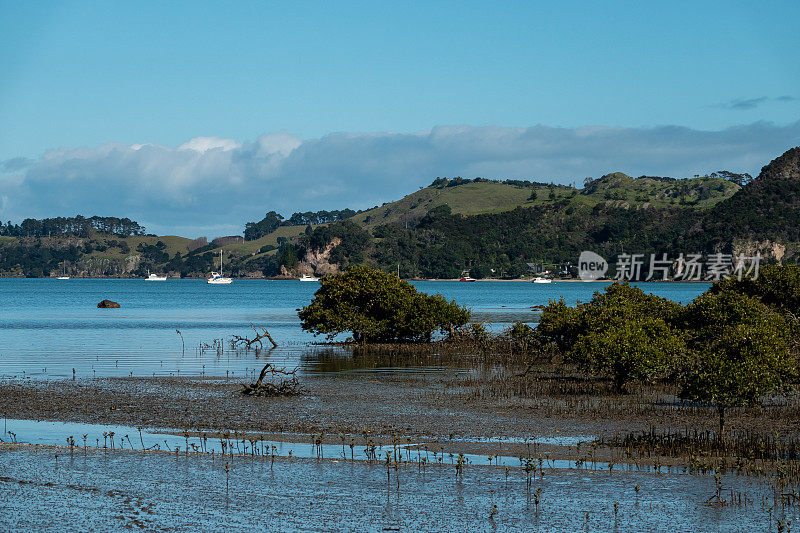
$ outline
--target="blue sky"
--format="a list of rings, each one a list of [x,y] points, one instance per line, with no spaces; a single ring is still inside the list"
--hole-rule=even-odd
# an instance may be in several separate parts
[[[393,199],[441,175],[476,173],[568,182],[614,170],[668,174],[725,168],[752,172],[800,140],[799,2],[577,2],[236,2],[190,2],[0,2],[0,217],[53,216],[77,212],[136,216],[158,231],[233,232],[245,220],[232,220],[231,209],[246,220],[273,208],[285,211],[368,206]],[[242,205],[225,193],[237,183],[215,188],[214,177],[229,179],[232,174],[260,199]],[[300,193],[279,183],[303,177],[314,191]],[[475,148],[512,138],[517,140],[477,155]],[[630,138],[652,139],[633,153]],[[408,151],[421,138],[437,142]],[[605,142],[583,143],[588,131]],[[157,192],[165,179],[169,201]],[[215,204],[203,195],[213,188]],[[71,195],[55,194],[62,185]]]

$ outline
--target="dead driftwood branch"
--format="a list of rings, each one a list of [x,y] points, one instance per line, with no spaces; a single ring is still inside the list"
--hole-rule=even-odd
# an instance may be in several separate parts
[[[268,362],[262,370],[256,382],[251,384],[243,384],[243,388],[241,394],[245,395],[264,396],[291,396],[301,394],[301,389],[300,384],[296,376],[297,368],[289,372],[285,368],[278,368]],[[265,379],[269,374],[269,380]]]
[[[262,339],[266,338],[269,340],[273,347],[277,347],[278,345],[269,333],[266,327],[256,328],[251,322],[250,326],[253,330],[255,334],[255,337],[251,339],[247,337],[242,337],[234,334],[231,341],[232,348],[241,347],[247,349],[254,348],[256,344],[258,349],[263,349],[263,344]]]

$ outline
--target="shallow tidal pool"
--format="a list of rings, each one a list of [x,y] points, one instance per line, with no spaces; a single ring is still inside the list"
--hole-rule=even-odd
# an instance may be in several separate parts
[[[716,505],[707,501],[716,491],[713,476],[549,469],[535,475],[529,487],[524,469],[472,465],[464,467],[459,477],[453,465],[402,464],[396,469],[382,461],[371,463],[338,459],[312,459],[259,457],[95,449],[7,444],[0,448],[0,530],[38,530],[110,528],[189,529],[250,528],[297,531],[475,530],[644,531],[778,531],[778,520],[797,522],[799,512],[794,507],[779,509],[771,485],[749,477],[723,476],[721,496],[726,500],[739,493],[748,504]]]

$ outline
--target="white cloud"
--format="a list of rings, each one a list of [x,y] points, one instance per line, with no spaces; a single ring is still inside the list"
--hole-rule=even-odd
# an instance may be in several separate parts
[[[131,145],[110,143],[94,147],[59,148],[45,152],[38,160],[17,159],[0,162],[0,194],[10,199],[0,205],[0,218],[18,220],[27,217],[65,216],[74,214],[127,216],[148,225],[149,231],[198,235],[230,234],[247,221],[259,219],[265,211],[276,210],[289,216],[293,211],[369,207],[401,197],[440,176],[515,178],[568,183],[618,170],[635,176],[643,174],[679,177],[722,169],[752,173],[787,149],[800,143],[800,121],[784,126],[760,122],[717,131],[704,131],[674,126],[647,128],[616,128],[596,126],[573,129],[538,126],[527,128],[439,126],[427,131],[404,134],[391,132],[331,134],[317,139],[302,140],[284,131],[262,135],[252,142],[243,143],[216,137],[196,137],[177,147],[146,143]]]
[[[282,157],[286,157],[303,143],[301,139],[284,131],[262,135],[257,140],[257,150],[256,155],[259,157],[264,157],[276,155]]]
[[[146,146],[154,146],[154,144],[152,143],[142,143],[138,144],[135,144],[131,145],[131,149],[134,150],[138,150]]]
[[[184,143],[177,148],[180,150],[191,150],[203,153],[209,150],[215,149],[219,149],[226,151],[237,149],[241,147],[241,144],[231,139],[227,139],[216,137],[195,137]]]

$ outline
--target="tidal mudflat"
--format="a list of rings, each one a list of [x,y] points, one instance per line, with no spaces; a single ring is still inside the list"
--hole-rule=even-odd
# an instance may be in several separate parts
[[[714,427],[708,412],[655,403],[648,394],[661,395],[663,391],[637,391],[621,400],[599,395],[552,395],[547,402],[535,394],[494,395],[497,383],[477,377],[474,370],[415,364],[408,373],[400,366],[352,367],[303,373],[304,395],[286,398],[240,397],[238,380],[221,378],[116,378],[55,381],[5,380],[0,387],[1,407],[6,416],[0,461],[4,527],[59,528],[81,517],[89,527],[200,528],[253,526],[287,530],[505,530],[646,530],[670,528],[679,531],[712,531],[781,530],[799,518],[794,502],[797,487],[776,471],[748,475],[731,464],[723,469],[712,467],[713,457],[694,458],[709,465],[688,467],[693,458],[627,454],[623,448],[597,445],[598,440],[649,428],[659,416],[665,429],[669,424]],[[760,415],[742,412],[731,423],[745,426]],[[617,402],[620,407],[599,417],[608,402]]]
[[[318,459],[178,452],[156,452],[21,445],[4,445],[0,448],[2,512],[0,520],[3,529],[57,530],[78,523],[88,529],[129,527],[148,529],[212,529],[221,527],[293,530],[465,530],[577,530],[776,531],[798,518],[797,508],[779,505],[781,497],[771,486],[745,476],[726,475],[719,480],[725,505],[708,500],[718,491],[713,476],[554,469],[544,468],[530,478],[523,467],[467,466],[458,471],[452,464],[395,463],[354,461],[341,457]]]
[[[349,348],[315,345],[301,331],[292,313],[312,292],[294,293],[285,284],[274,298],[274,307],[260,308],[271,287],[252,282],[233,299],[193,283],[169,285],[167,295],[124,281],[84,282],[92,297],[113,288],[132,303],[127,315],[96,315],[82,306],[87,298],[41,280],[39,287],[50,301],[37,312],[23,309],[25,287],[14,286],[16,303],[0,311],[8,326],[0,381],[2,529],[58,529],[80,522],[89,527],[193,528],[250,527],[291,530],[481,530],[486,529],[740,531],[755,529],[785,531],[798,519],[798,408],[793,397],[729,413],[728,424],[741,446],[735,449],[709,445],[716,424],[713,409],[679,401],[674,386],[631,384],[627,394],[616,394],[607,380],[590,379],[568,366],[543,363],[531,368],[524,359],[486,346]],[[551,293],[537,295],[529,285],[497,282],[466,293],[477,310],[502,327],[504,320],[536,320],[520,302],[546,303]],[[302,394],[284,397],[244,397],[239,392],[267,362],[297,369]],[[270,325],[281,346],[273,350],[233,350],[224,337],[246,332],[251,322]],[[675,299],[689,299],[705,287],[646,285],[656,291],[673,291]],[[589,296],[585,287],[570,283],[566,296],[575,301]],[[77,302],[59,319],[59,306],[72,299]],[[466,287],[431,284],[458,295]],[[491,303],[501,290],[505,304]],[[179,285],[189,289],[182,301]]]

